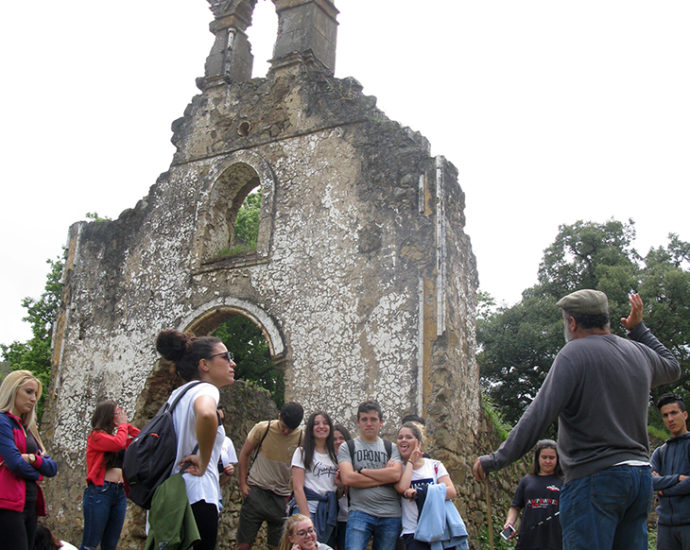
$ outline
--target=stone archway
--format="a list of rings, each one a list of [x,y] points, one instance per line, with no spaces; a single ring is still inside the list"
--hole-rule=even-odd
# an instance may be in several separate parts
[[[271,355],[274,360],[282,359],[286,352],[285,342],[277,323],[263,309],[248,301],[231,297],[222,297],[198,307],[181,321],[178,330],[192,332],[196,334],[209,334],[231,315],[242,315],[248,318],[261,329],[268,343]]]

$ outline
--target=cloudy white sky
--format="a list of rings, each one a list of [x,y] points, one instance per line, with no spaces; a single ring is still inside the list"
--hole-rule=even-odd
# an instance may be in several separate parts
[[[335,0],[340,9],[336,77],[355,76],[388,116],[428,137],[434,155],[443,155],[458,167],[466,201],[467,228],[478,263],[481,288],[509,305],[520,299],[520,291],[534,283],[542,252],[552,241],[560,225],[581,219],[602,222],[610,218],[636,221],[638,251],[665,244],[670,231],[689,241],[690,157],[690,3],[685,0],[644,1],[582,0],[571,2],[548,0]],[[20,299],[41,294],[48,267],[45,260],[59,256],[70,224],[93,212],[114,218],[141,199],[172,159],[170,123],[181,115],[193,95],[213,38],[207,27],[212,18],[206,0],[121,0],[117,2],[36,0],[31,2],[9,1],[0,3],[0,104],[3,110],[0,149],[3,206],[0,225],[4,239],[0,287],[0,343],[30,337]],[[275,37],[276,17],[270,0],[259,0],[250,32],[255,58],[255,77],[264,75]]]

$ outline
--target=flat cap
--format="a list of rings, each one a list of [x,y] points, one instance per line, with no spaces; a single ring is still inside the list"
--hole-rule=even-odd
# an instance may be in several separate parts
[[[583,289],[574,292],[562,298],[557,302],[557,306],[566,311],[577,314],[592,315],[609,315],[608,300],[606,294],[600,291],[589,289]]]

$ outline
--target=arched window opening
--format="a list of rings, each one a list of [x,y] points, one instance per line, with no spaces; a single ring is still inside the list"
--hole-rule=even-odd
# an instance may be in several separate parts
[[[223,269],[256,264],[269,258],[273,220],[272,215],[275,184],[272,168],[258,155],[247,151],[238,151],[221,160],[209,171],[201,199],[198,204],[197,227],[193,248],[192,264],[194,269],[200,272],[216,269]]]

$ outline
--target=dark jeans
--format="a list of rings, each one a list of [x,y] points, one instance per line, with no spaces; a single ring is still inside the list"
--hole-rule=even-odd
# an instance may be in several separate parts
[[[563,550],[648,550],[646,519],[651,507],[652,496],[651,472],[649,467],[620,465],[611,467],[582,478],[567,482],[561,492],[560,501],[560,517],[563,533]]]
[[[35,509],[35,502],[32,502],[30,511],[25,507],[24,512],[18,512],[5,509],[0,509],[0,531],[2,539],[1,547],[16,550],[32,550],[37,522],[37,515]]]
[[[431,548],[430,544],[422,541],[418,541],[414,539],[414,534],[406,534],[402,535],[401,539],[404,550],[428,550]]]
[[[218,528],[218,509],[214,504],[210,504],[203,500],[192,503],[191,508],[200,534],[201,540],[194,545],[195,550],[214,550],[216,545]]]
[[[89,483],[84,492],[82,505],[84,518],[84,531],[80,550],[96,549],[100,542],[101,550],[116,550],[125,517],[126,507],[126,498],[124,485],[106,481],[101,487]]]
[[[657,550],[685,550],[690,549],[690,525],[675,526],[659,525],[657,527]]]
[[[345,538],[347,525],[347,521],[337,521],[337,535],[336,550],[345,550]]]

